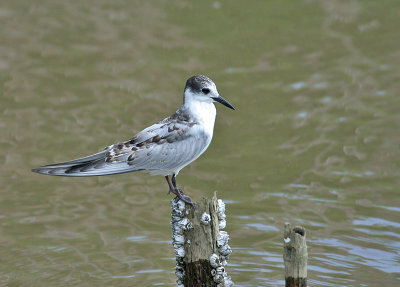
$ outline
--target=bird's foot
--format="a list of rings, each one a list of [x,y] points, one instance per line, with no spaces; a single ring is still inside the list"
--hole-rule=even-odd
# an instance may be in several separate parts
[[[170,190],[170,192],[173,192],[176,196],[177,199],[181,200],[186,203],[189,204],[195,209],[195,208],[194,204],[189,196],[184,193],[182,189],[178,188],[177,188],[173,191],[174,190]]]
[[[178,197],[179,199],[179,192],[174,188],[172,188],[172,185],[169,191],[168,190],[168,195],[171,193],[175,194],[177,199]]]

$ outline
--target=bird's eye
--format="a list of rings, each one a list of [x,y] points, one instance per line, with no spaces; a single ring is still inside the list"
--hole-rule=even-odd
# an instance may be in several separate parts
[[[204,94],[208,94],[210,91],[211,90],[207,88],[203,88],[202,91]]]

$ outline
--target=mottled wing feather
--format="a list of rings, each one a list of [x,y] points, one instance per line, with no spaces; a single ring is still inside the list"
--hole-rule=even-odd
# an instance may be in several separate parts
[[[166,119],[143,130],[128,141],[122,143],[118,143],[105,148],[105,150],[96,154],[70,161],[46,166],[35,169],[33,171],[44,174],[66,176],[93,176],[122,173],[134,171],[145,170],[152,172],[159,170],[173,170],[187,164],[199,156],[208,143],[201,144],[201,141],[205,141],[204,137],[194,136],[190,132],[190,128],[196,124],[189,121],[185,114],[180,113]]]
[[[121,144],[112,146],[107,154],[107,162],[122,162],[127,161],[128,165],[135,169],[154,171],[155,170],[169,170],[181,166],[185,163],[189,162],[200,154],[206,144],[199,144],[199,139],[192,136],[189,130],[194,124],[189,122],[165,120],[148,128],[139,133],[129,141]]]
[[[138,168],[152,172],[159,170],[174,170],[187,164],[198,157],[207,145],[204,139],[202,144],[199,138],[189,135],[183,135],[185,136],[178,137],[173,141],[160,144],[152,144],[147,148],[138,150],[129,158],[132,159],[127,162],[136,168]]]
[[[105,149],[104,151],[84,157],[69,161],[65,162],[47,165],[45,166],[48,167],[55,167],[59,168],[66,167],[70,167],[71,165],[75,165],[87,163],[101,159],[104,159],[106,154],[106,153]]]

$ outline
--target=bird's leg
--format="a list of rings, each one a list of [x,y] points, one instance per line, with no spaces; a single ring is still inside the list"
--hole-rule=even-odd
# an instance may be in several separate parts
[[[176,176],[174,173],[172,176],[172,184],[176,192],[172,192],[177,195],[178,198],[184,202],[189,204],[193,206],[194,209],[195,207],[190,197],[186,195],[185,194],[182,189],[178,188],[176,182]]]
[[[173,185],[172,185],[168,175],[166,176],[165,177],[169,186],[169,190],[168,194],[172,192],[173,193],[178,197],[179,197],[178,193]]]
[[[176,176],[174,173],[172,176],[172,183],[175,189],[177,189],[176,180]]]

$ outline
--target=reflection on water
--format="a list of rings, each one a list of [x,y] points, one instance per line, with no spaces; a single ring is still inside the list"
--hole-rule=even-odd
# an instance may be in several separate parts
[[[128,138],[144,127],[173,113],[180,104],[184,80],[193,74],[204,73],[214,79],[223,95],[238,108],[233,114],[219,108],[213,143],[205,155],[181,172],[178,180],[195,200],[212,195],[214,189],[227,204],[228,230],[234,251],[229,262],[228,271],[237,286],[283,286],[282,230],[285,220],[307,228],[310,286],[394,286],[399,284],[400,269],[399,130],[400,117],[398,100],[399,82],[399,22],[396,1],[298,1],[204,2],[188,3],[180,1],[132,2],[119,0],[111,2],[71,3],[44,1],[39,5],[30,1],[0,3],[1,40],[0,55],[0,157],[1,161],[0,242],[0,283],[11,286],[42,286],[47,284],[61,286],[129,286],[174,285],[174,259],[170,239],[169,212],[169,196],[163,179],[142,174],[127,174],[108,177],[79,179],[45,177],[30,173],[30,169],[39,165],[67,160],[95,152],[112,143]]]

